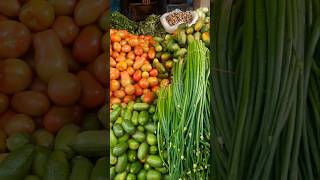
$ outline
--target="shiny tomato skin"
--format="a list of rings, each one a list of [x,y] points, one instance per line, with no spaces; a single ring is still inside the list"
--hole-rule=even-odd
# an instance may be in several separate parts
[[[74,113],[72,108],[70,107],[64,107],[56,106],[52,106],[49,110],[45,115],[43,121],[43,122],[45,129],[52,133],[56,133],[58,131],[65,125],[73,122],[74,120]]]
[[[59,39],[58,35],[52,30],[47,30],[35,34],[33,38],[33,42],[35,50],[35,67],[37,74],[40,78],[46,82],[48,82],[51,77],[55,74],[66,72],[68,71],[68,66],[65,53],[61,42]]]
[[[35,91],[31,91],[27,90],[29,91],[24,91],[14,94],[11,100],[11,105],[13,109],[17,112],[36,117],[38,117],[46,113],[48,110],[50,106],[50,102],[47,96],[40,92]]]
[[[102,13],[103,11],[107,9],[109,5],[109,1],[107,0],[80,0],[76,5],[74,12],[74,18],[76,23],[80,26],[82,26],[90,24],[96,21]]]
[[[19,59],[5,59],[7,60],[0,61],[0,92],[2,92],[8,94],[16,93],[25,89],[29,86],[32,80],[32,72],[28,64],[23,61]]]
[[[74,22],[72,18],[68,16],[58,16],[55,20],[52,27],[53,29],[58,35],[63,44],[70,44],[74,41],[77,36],[79,32],[79,28]]]
[[[93,63],[93,68],[95,77],[99,80],[99,82],[105,86],[107,86],[108,82],[107,75],[106,77],[107,71],[107,55],[105,52],[97,57]]]
[[[106,97],[106,91],[101,85],[89,72],[82,70],[80,71],[79,71],[77,75],[81,82],[82,86],[82,93],[79,101],[81,105],[87,108],[95,108],[99,107],[105,103]]]
[[[31,31],[38,32],[47,29],[53,24],[55,16],[54,10],[52,6],[48,1],[44,0],[30,0],[24,4],[21,9],[19,16],[20,21],[28,27]]]
[[[56,15],[72,15],[74,9],[76,4],[77,0],[48,0],[52,5],[54,9]]]
[[[21,6],[20,2],[17,0],[1,0],[0,3],[0,13],[5,15],[9,17],[15,17],[19,15],[19,13]]]
[[[102,33],[99,28],[95,25],[88,25],[81,30],[73,45],[73,55],[78,62],[83,63],[89,63],[95,60],[95,59],[99,54],[101,50],[101,46],[100,41],[102,34]]]
[[[31,34],[30,32],[25,25],[19,22],[11,20],[3,20],[5,21],[0,21],[0,55],[1,57],[12,58],[16,58],[21,56],[26,53],[29,48],[31,41]]]
[[[81,87],[82,89],[81,83],[77,76],[71,73],[62,73],[54,75],[49,81],[48,86],[48,94],[50,98],[56,105],[67,106],[74,105],[77,101],[79,98],[81,94]]]

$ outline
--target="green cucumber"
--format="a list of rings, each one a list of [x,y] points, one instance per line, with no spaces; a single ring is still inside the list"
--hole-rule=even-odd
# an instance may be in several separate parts
[[[140,125],[144,125],[147,124],[147,123],[149,119],[149,113],[146,111],[142,111],[139,113],[138,120]]]
[[[91,172],[93,168],[93,164],[85,157],[81,156],[77,156],[72,159],[73,164],[70,177],[69,176],[69,180],[87,180],[90,178]]]
[[[39,147],[35,147],[35,155],[32,164],[32,173],[42,178],[46,170],[46,169],[50,154],[50,150],[42,146],[37,146]]]
[[[140,162],[136,161],[132,163],[130,167],[130,173],[137,174],[143,167],[143,166]]]
[[[117,164],[115,166],[115,171],[118,173],[120,173],[126,170],[128,162],[128,155],[126,154],[124,154],[119,157],[118,158]]]
[[[34,140],[36,145],[43,146],[49,149],[52,149],[54,144],[54,138],[55,138],[53,134],[44,129],[40,129],[36,131],[33,134],[33,138]]]
[[[129,147],[127,142],[123,142],[119,144],[118,144],[114,147],[112,152],[113,154],[114,155],[118,157],[119,156],[123,154],[127,151],[128,147]]]
[[[137,156],[139,160],[145,160],[146,157],[148,153],[149,147],[147,143],[142,143],[139,147],[138,151]]]
[[[132,135],[132,138],[141,143],[145,141],[146,137],[146,136],[143,132],[137,131]]]
[[[116,123],[114,124],[113,124],[112,128],[114,133],[117,138],[118,136],[118,138],[123,136],[125,133],[121,125],[122,124]]]
[[[108,174],[107,170],[108,164],[109,163],[107,157],[103,157],[97,160],[95,165],[92,170],[90,178],[90,180],[104,180],[108,179]]]
[[[136,129],[133,123],[129,120],[125,120],[122,122],[122,126],[126,133],[130,134],[130,135],[134,133],[135,133]]]
[[[158,168],[162,167],[162,163],[163,165],[161,158],[159,156],[155,155],[149,155],[148,157],[147,155],[146,162],[152,166],[154,168]]]
[[[54,144],[54,149],[64,151],[66,154],[68,159],[72,158],[72,157],[74,154],[74,152],[70,146],[76,137],[79,133],[80,132],[80,128],[78,126],[71,124],[67,125],[66,125],[60,129],[56,136]]]
[[[161,173],[155,170],[148,170],[146,177],[147,180],[161,180]]]
[[[44,174],[43,180],[58,180],[56,179],[63,180],[68,180],[70,169],[68,161],[66,155],[63,151],[55,150],[50,155],[47,165],[46,170]]]

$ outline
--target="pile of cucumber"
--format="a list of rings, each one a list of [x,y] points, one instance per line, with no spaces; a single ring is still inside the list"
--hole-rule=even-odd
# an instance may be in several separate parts
[[[105,116],[104,112],[99,112],[99,116],[96,112],[85,115],[81,127],[74,124],[69,124],[60,129],[56,135],[49,132],[44,129],[40,129],[32,134],[24,133],[26,132],[17,133],[9,137],[6,142],[6,146],[10,152],[3,154],[0,158],[0,179],[3,180],[86,180],[97,180],[108,179],[108,173],[106,169],[110,160],[106,157],[108,147],[107,142],[108,131],[105,128]]]
[[[155,105],[150,105],[146,103],[134,102],[129,102],[128,105],[121,106],[119,105],[113,105],[110,117],[111,122],[110,127],[111,127],[110,132],[110,165],[111,163],[110,171],[111,179],[117,180],[121,180],[125,179],[130,180],[159,180],[168,178],[168,169],[163,164],[167,157],[167,152],[159,152],[157,142],[157,119],[155,113],[156,109]]]

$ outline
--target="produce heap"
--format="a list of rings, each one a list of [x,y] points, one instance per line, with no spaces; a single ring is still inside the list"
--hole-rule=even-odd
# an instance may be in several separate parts
[[[209,52],[208,48],[210,43],[209,32],[210,22],[208,8],[202,8],[197,11],[202,13],[196,24],[189,27],[185,24],[181,24],[174,34],[155,36],[156,32],[152,33],[141,23],[152,20],[159,22],[159,16],[151,16],[144,21],[137,24],[117,12],[112,14],[116,19],[110,19],[110,26],[117,29],[110,29],[110,137],[110,167],[111,179],[145,179],[149,180],[172,179],[208,179],[210,150],[209,140],[210,136],[209,130],[210,126],[209,120],[210,116],[209,73],[210,67]]]
[[[259,0],[229,1],[217,0],[215,4],[212,16],[215,28],[212,33],[214,37],[212,58],[214,58],[212,71],[213,85],[213,133],[212,141],[214,152],[214,167],[212,179],[221,180],[237,180],[241,179],[264,180],[274,179],[289,180],[298,179],[315,180],[320,178],[320,163],[319,152],[320,148],[319,123],[319,79],[320,17],[320,4],[318,0],[307,1],[303,0]]]
[[[0,7],[0,158],[0,180],[33,180],[42,179],[47,180],[51,179],[62,180],[72,179],[77,180],[84,179],[108,179],[107,167],[109,162],[107,156],[107,112],[106,99],[108,82],[106,74],[107,70],[106,66],[107,60],[107,16],[108,0],[93,1],[89,0],[31,0],[27,1],[13,0],[0,0]]]

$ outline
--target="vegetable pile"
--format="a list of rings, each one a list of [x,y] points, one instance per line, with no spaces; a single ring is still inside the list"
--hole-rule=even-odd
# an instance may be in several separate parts
[[[31,0],[27,1],[17,0],[0,0],[0,179],[7,180],[36,179],[57,179],[61,180],[72,179],[108,179],[105,168],[108,164],[107,155],[107,128],[108,108],[106,104],[106,99],[108,82],[106,74],[106,68],[108,44],[107,37],[107,10],[110,3],[106,0],[95,1],[87,0],[49,0]]]
[[[319,56],[319,51],[320,21],[320,8],[319,1],[313,1],[295,0],[291,1],[279,0],[247,0],[245,1],[217,1],[214,7],[213,14],[214,29],[212,35],[214,37],[212,58],[214,58],[212,71],[213,85],[213,115],[214,119],[212,128],[214,133],[212,139],[214,160],[213,179],[221,180],[256,179],[262,180],[275,179],[291,180],[296,179],[319,179],[319,136],[318,98],[315,92],[318,86],[314,70],[311,74],[312,65],[315,71]]]

